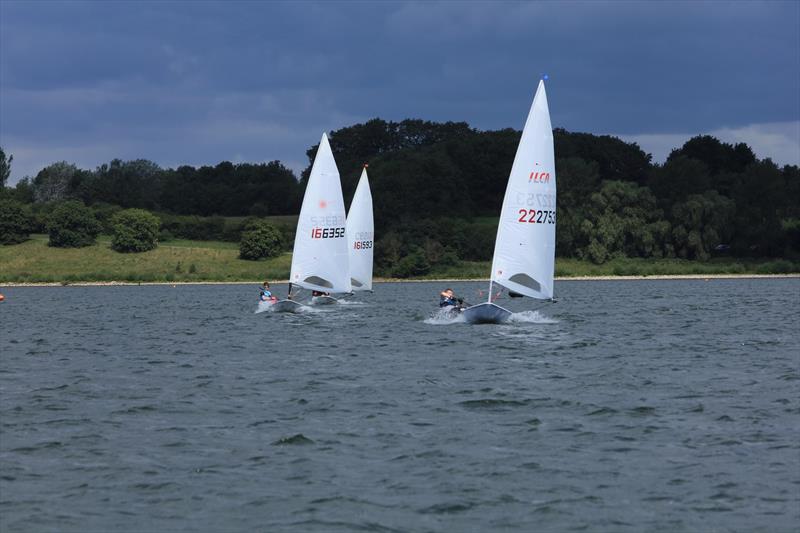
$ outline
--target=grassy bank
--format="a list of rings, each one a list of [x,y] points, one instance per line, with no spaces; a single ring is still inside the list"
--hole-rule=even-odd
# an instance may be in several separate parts
[[[612,260],[600,265],[575,259],[558,258],[556,262],[555,275],[560,278],[579,277],[634,276],[703,275],[787,274],[800,272],[800,263],[784,260],[760,260],[716,259],[706,262],[675,259],[660,259],[621,258]],[[465,278],[488,278],[492,262],[464,262],[455,266],[436,269],[424,277],[432,279]]]
[[[238,245],[233,242],[174,240],[159,245],[158,249],[138,254],[121,254],[110,250],[110,237],[101,237],[94,246],[78,249],[48,248],[46,235],[35,235],[31,240],[18,245],[0,246],[0,283],[120,281],[135,282],[169,282],[286,280],[289,274],[291,257],[288,253],[274,259],[261,261],[245,261],[238,258]],[[783,260],[749,260],[717,259],[707,262],[679,260],[652,260],[623,258],[600,265],[573,259],[558,259],[555,274],[560,277],[611,276],[710,275],[721,274],[783,274],[800,272],[800,263]],[[487,279],[491,266],[489,262],[464,262],[452,266],[435,268],[421,279]]]
[[[77,249],[48,248],[46,235],[34,235],[32,239],[19,245],[0,246],[0,283],[27,282],[129,281],[133,282],[174,281],[250,281],[268,279],[286,279],[289,275],[291,256],[286,254],[273,259],[261,261],[246,261],[238,258],[238,245],[232,242],[172,240],[151,251],[137,254],[121,254],[110,249],[110,237],[100,237],[94,246]]]

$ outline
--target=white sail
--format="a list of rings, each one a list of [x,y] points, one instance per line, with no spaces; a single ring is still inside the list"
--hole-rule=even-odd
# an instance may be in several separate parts
[[[327,135],[323,134],[308,181],[298,221],[293,253],[290,280],[293,284],[306,289],[337,293],[345,293],[350,291],[347,238],[345,229],[346,217],[339,175],[328,140]]]
[[[350,281],[353,291],[367,291],[372,289],[373,255],[374,236],[373,207],[371,193],[366,168],[364,168],[354,195],[346,221],[346,229],[349,252]]]
[[[554,161],[553,137],[544,83],[540,80],[520,141],[509,178],[499,223],[492,266],[491,280],[513,291],[533,298],[548,299],[553,298],[556,214],[556,179]]]

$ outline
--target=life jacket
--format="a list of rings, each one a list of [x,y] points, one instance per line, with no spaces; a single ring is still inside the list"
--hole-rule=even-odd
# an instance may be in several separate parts
[[[457,305],[457,302],[455,298],[449,298],[442,296],[440,296],[440,304],[439,302],[440,307],[455,306]]]

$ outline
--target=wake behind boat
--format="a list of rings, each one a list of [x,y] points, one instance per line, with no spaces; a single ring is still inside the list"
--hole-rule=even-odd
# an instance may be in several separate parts
[[[509,177],[498,227],[491,272],[488,302],[468,307],[463,312],[464,319],[471,324],[507,322],[513,313],[504,308],[492,303],[492,284],[496,283],[519,295],[540,299],[552,300],[555,256],[556,202],[556,186],[552,130],[544,83],[540,80],[522,135]]]

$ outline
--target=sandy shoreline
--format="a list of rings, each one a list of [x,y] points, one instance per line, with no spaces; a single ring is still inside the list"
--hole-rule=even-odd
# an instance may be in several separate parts
[[[559,282],[570,281],[625,281],[648,280],[701,280],[724,279],[764,279],[787,278],[800,278],[800,272],[790,274],[712,274],[706,275],[698,274],[676,275],[628,276],[590,276],[558,277],[554,279]],[[261,284],[262,279],[249,281],[204,281],[142,282],[102,281],[94,282],[50,282],[0,283],[0,287],[51,287],[74,286],[82,287],[89,286],[124,286],[157,285],[245,285]],[[428,282],[445,283],[468,282],[488,282],[487,278],[478,278],[456,279],[451,278],[437,279],[406,279],[376,278],[373,283],[423,283]],[[287,284],[288,280],[270,281],[275,284]]]

